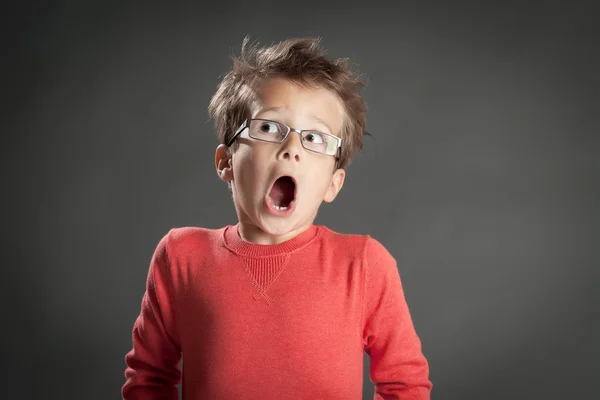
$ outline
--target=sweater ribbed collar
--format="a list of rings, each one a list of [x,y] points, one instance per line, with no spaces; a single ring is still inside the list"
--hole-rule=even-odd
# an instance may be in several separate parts
[[[311,224],[308,229],[294,237],[282,243],[269,245],[252,243],[244,240],[240,237],[238,232],[239,226],[239,222],[235,225],[229,225],[224,228],[223,239],[225,246],[235,253],[241,255],[253,257],[264,257],[285,254],[301,248],[307,245],[315,239],[321,230],[319,225]]]

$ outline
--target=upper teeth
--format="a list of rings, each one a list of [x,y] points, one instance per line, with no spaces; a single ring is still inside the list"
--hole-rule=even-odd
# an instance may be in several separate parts
[[[278,210],[287,210],[288,208],[288,206],[280,206],[274,205],[274,208]]]

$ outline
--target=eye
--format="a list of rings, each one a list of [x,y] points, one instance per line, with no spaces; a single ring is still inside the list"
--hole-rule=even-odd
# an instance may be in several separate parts
[[[312,133],[308,133],[305,137],[304,140],[314,144],[324,144],[326,141],[326,139],[323,134],[322,134],[318,132],[310,132]]]
[[[278,133],[279,131],[278,125],[272,122],[266,121],[262,121],[259,128],[262,133]]]

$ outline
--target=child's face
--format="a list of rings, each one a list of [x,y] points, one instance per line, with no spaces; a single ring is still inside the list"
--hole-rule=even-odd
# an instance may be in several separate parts
[[[237,147],[228,161],[225,145],[220,145],[217,149],[215,162],[221,179],[232,182],[233,197],[240,224],[245,224],[249,230],[255,228],[271,236],[279,237],[282,241],[293,237],[312,224],[322,201],[332,202],[343,185],[345,170],[334,169],[336,160],[334,156],[320,154],[304,149],[299,133],[292,131],[282,143],[262,142],[249,137],[247,128],[237,139]],[[343,120],[343,110],[340,102],[328,89],[303,87],[282,78],[273,78],[264,82],[258,90],[258,102],[253,106],[252,118],[267,119],[301,130],[316,130],[340,137]],[[287,204],[292,197],[294,202],[286,210],[278,210],[274,205]],[[281,176],[293,177],[295,184],[276,181]]]

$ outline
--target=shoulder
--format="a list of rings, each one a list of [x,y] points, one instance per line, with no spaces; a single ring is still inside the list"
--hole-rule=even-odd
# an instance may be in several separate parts
[[[347,254],[353,257],[360,257],[367,260],[376,259],[386,259],[393,258],[389,251],[384,246],[381,242],[367,234],[358,234],[340,233],[322,225],[323,233],[323,239],[330,245],[336,249],[339,254]]]
[[[159,248],[162,248],[169,257],[174,257],[180,255],[189,255],[195,253],[202,253],[220,242],[224,228],[213,229],[200,227],[188,226],[182,227],[174,227],[164,234],[159,243]]]

